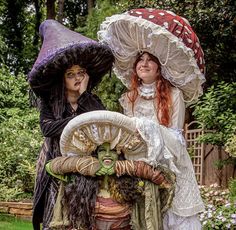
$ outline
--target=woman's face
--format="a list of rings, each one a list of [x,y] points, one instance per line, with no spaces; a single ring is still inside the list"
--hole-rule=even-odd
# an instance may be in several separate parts
[[[137,62],[136,67],[135,69],[138,76],[142,81],[142,82],[146,84],[150,84],[156,81],[158,77],[159,73],[159,68],[158,64],[154,61],[148,53],[143,53],[145,54],[142,54],[139,61]]]
[[[101,165],[105,168],[109,168],[113,167],[113,166],[118,158],[118,154],[117,154],[116,150],[111,150],[110,148],[110,144],[108,143],[104,143],[98,147],[98,159]]]
[[[87,74],[86,75],[86,70],[82,68],[78,65],[73,65],[71,68],[67,69],[64,75],[65,81],[65,85],[67,90],[70,91],[79,91],[81,84],[81,83],[84,79]]]

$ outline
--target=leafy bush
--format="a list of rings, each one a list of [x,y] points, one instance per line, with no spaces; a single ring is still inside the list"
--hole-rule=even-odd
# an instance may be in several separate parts
[[[3,38],[0,34],[0,68],[4,62],[4,53],[7,48],[7,46],[3,40]]]
[[[233,144],[234,143],[232,138],[236,129],[236,83],[229,83],[221,82],[216,86],[211,86],[202,98],[193,106],[194,110],[193,114],[196,120],[202,123],[204,128],[206,132],[198,138],[200,142],[209,143],[213,145],[218,145],[219,149],[228,148],[229,156],[227,159],[215,161],[214,164],[218,169],[222,169],[224,166],[229,164],[236,165],[236,158],[233,158],[233,153],[229,153],[235,148]]]
[[[9,187],[4,184],[0,184],[0,201],[16,201],[26,199],[31,199],[32,195],[28,194],[23,192],[21,188],[19,188],[16,186],[12,188],[13,187]]]
[[[110,76],[112,77],[106,76],[105,76],[99,86],[95,89],[96,93],[102,101],[105,106],[108,110],[115,111],[120,111],[121,108],[119,103],[118,100],[123,92],[124,92],[125,87],[124,87],[119,79],[115,77],[115,75]]]
[[[227,141],[233,134],[236,129],[236,87],[236,83],[229,83],[221,82],[216,86],[210,87],[203,97],[193,106],[194,110],[193,114],[196,120],[204,124],[204,128],[211,130],[214,132],[206,133],[201,137],[201,141],[215,145],[223,146]]]
[[[5,116],[5,119],[12,116],[8,110],[10,108],[16,108],[24,110],[25,109],[29,108],[28,88],[28,84],[24,75],[20,74],[17,76],[12,75],[9,70],[5,65],[4,67],[0,68],[0,107],[1,109],[0,114],[1,116]],[[9,115],[6,114],[9,113]]]
[[[229,197],[231,202],[234,203],[232,202],[236,203],[236,179],[230,179],[229,182]],[[236,213],[236,210],[235,211]]]
[[[15,200],[20,199],[26,196],[32,196],[33,190],[35,170],[35,162],[39,149],[42,138],[39,128],[38,121],[38,112],[29,106],[28,88],[28,84],[25,79],[24,75],[13,76],[6,68],[0,70],[0,115],[1,119],[0,126],[0,140],[1,144],[0,151],[0,184],[1,188],[0,193],[0,199],[13,199]]]
[[[226,147],[225,151],[228,153],[229,153],[229,155],[235,158],[236,158],[236,136],[235,134],[231,136],[227,141],[225,145]]]

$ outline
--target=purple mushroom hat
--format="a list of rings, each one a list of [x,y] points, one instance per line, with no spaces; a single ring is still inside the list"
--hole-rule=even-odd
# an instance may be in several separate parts
[[[39,30],[40,35],[42,39],[42,45],[37,58],[31,70],[28,75],[28,81],[34,93],[38,96],[43,96],[48,93],[51,89],[59,80],[64,72],[73,65],[78,65],[86,69],[87,72],[90,77],[89,88],[91,90],[100,82],[102,78],[112,67],[114,59],[113,55],[109,47],[89,38],[67,28],[56,20],[48,19],[41,23]]]

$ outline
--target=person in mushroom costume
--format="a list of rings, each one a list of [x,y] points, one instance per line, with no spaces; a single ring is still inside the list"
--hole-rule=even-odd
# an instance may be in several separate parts
[[[196,180],[191,160],[186,149],[185,143],[182,133],[185,117],[185,108],[196,101],[202,94],[202,84],[206,81],[204,76],[205,70],[204,55],[197,36],[186,19],[170,11],[155,9],[134,9],[127,12],[109,17],[102,23],[98,32],[98,36],[99,40],[110,47],[115,57],[114,71],[116,75],[128,89],[128,90],[119,100],[125,114],[131,117],[137,117],[142,118],[143,122],[140,128],[140,133],[142,133],[148,143],[150,153],[147,158],[150,164],[157,161],[165,165],[175,172],[176,176],[176,190],[171,208],[167,211],[163,221],[164,229],[172,229],[176,230],[181,229],[192,230],[201,229],[201,224],[198,218],[198,213],[204,211],[204,206]],[[162,151],[155,151],[157,139],[161,133],[164,141],[164,146]],[[178,149],[175,146],[177,139],[181,144]],[[150,121],[154,121],[151,126]]]
[[[106,111],[92,111],[80,115],[71,120],[63,130],[60,141],[60,145],[62,156],[52,159],[46,166],[48,173],[61,181],[60,191],[58,195],[56,204],[54,208],[54,215],[50,224],[50,228],[55,229],[81,229],[111,230],[148,229],[159,230],[163,229],[162,224],[162,216],[171,204],[173,197],[175,185],[175,175],[168,169],[157,163],[153,167],[143,160],[148,153],[147,142],[142,138],[137,130],[138,119],[130,118],[118,112]],[[160,197],[162,201],[160,204]]]
[[[88,111],[105,109],[99,98],[90,91],[99,83],[104,75],[111,70],[114,58],[109,47],[71,30],[55,20],[49,19],[41,23],[39,31],[43,41],[39,54],[28,76],[28,81],[31,88],[37,99],[40,111],[40,125],[44,138],[44,142],[38,158],[36,173],[36,177],[33,204],[33,215],[32,220],[34,229],[39,230],[42,222],[42,229],[49,229],[49,225],[53,214],[53,210],[58,190],[58,182],[47,174],[45,170],[45,165],[47,161],[61,155],[59,147],[59,141],[61,133],[66,124],[73,118],[78,115]]]

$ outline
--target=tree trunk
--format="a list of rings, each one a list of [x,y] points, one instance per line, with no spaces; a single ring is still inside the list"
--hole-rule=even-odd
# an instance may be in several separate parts
[[[94,6],[94,0],[87,0],[87,2],[88,14],[90,14],[91,13]]]
[[[58,0],[58,10],[59,8],[57,20],[61,23],[62,23],[64,16],[64,2],[66,1],[62,0]]]
[[[56,14],[55,11],[55,1],[57,0],[48,0],[46,1],[47,15],[47,19],[55,19]]]
[[[41,4],[41,0],[34,0],[35,16],[35,27],[33,43],[34,46],[37,46],[39,41],[39,27],[41,22],[42,16],[42,14],[40,10]]]

